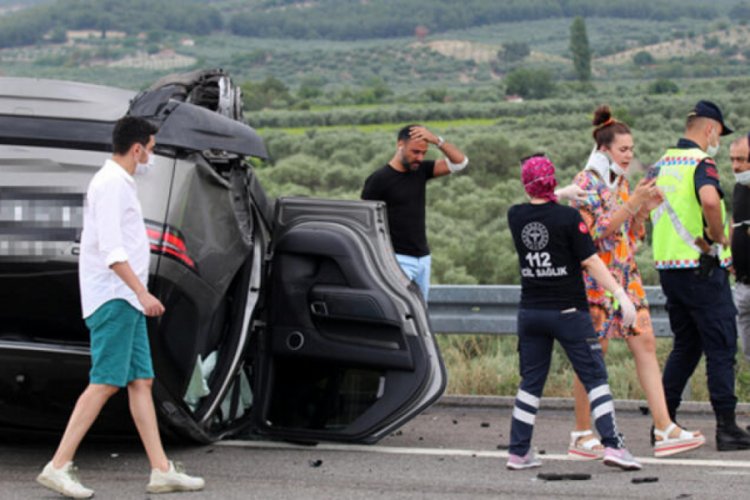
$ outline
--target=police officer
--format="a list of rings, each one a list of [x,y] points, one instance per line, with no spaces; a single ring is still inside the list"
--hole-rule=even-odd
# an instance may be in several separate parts
[[[736,276],[735,297],[738,314],[737,322],[744,356],[750,362],[750,135],[735,139],[730,146],[730,158],[736,182],[733,193],[733,213],[734,222],[731,243],[733,264]]]
[[[721,111],[715,103],[700,100],[688,115],[685,136],[657,162],[657,184],[664,196],[664,202],[652,213],[654,258],[666,298],[671,329],[674,335],[673,346],[663,373],[663,381],[669,413],[673,420],[681,401],[681,395],[702,355],[706,355],[706,367],[710,400],[717,420],[716,439],[718,451],[750,449],[750,435],[737,425],[735,419],[735,358],[737,347],[736,310],[729,284],[727,268],[731,265],[727,221],[718,171],[713,158],[718,153],[720,137],[733,132],[725,125]]]

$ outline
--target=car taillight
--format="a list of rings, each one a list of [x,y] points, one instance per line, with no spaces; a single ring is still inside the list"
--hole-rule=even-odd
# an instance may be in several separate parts
[[[174,258],[193,270],[196,270],[195,262],[189,257],[184,239],[178,230],[155,223],[146,221],[147,232],[149,239],[151,252]]]

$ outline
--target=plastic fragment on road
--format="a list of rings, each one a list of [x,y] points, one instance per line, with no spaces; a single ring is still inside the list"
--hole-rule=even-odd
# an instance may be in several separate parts
[[[636,477],[631,479],[632,484],[652,483],[657,482],[659,481],[658,477]]]
[[[537,473],[537,478],[542,480],[549,481],[574,480],[590,480],[592,476],[586,473],[562,473],[564,474],[556,473]]]

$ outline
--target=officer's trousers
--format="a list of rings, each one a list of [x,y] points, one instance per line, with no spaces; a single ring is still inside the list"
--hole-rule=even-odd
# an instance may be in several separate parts
[[[521,380],[512,415],[510,452],[523,457],[529,451],[535,420],[544,386],[549,370],[554,340],[558,340],[565,351],[577,375],[587,390],[596,427],[604,446],[618,448],[623,445],[616,427],[613,401],[607,379],[607,372],[604,363],[601,348],[588,311],[571,310],[564,312],[554,310],[520,309],[518,315],[518,342]]]
[[[715,412],[734,411],[737,400],[735,393],[735,359],[737,348],[736,311],[726,271],[717,267],[708,278],[700,276],[697,270],[660,270],[661,285],[666,297],[671,330],[674,336],[673,348],[664,367],[663,382],[668,407],[673,411],[679,407],[683,391],[702,355],[706,354],[706,368],[710,401]]]

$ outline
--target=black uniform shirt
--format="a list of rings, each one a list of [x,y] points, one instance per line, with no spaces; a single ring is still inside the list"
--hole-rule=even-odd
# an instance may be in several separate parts
[[[519,260],[522,287],[521,308],[530,309],[552,309],[563,310],[575,307],[583,311],[589,311],[582,273],[581,262],[595,254],[596,250],[587,228],[577,210],[551,202],[542,204],[522,204],[511,207],[507,216]]]

